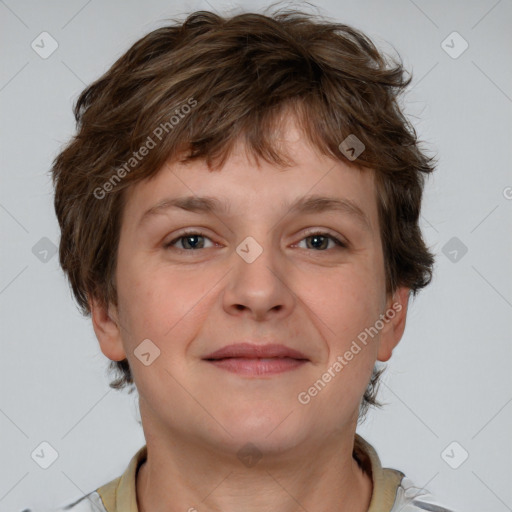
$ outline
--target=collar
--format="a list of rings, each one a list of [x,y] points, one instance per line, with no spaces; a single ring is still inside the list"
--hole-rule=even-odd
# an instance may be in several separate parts
[[[382,468],[380,460],[374,448],[360,436],[356,433],[354,445],[354,456],[364,471],[371,476],[373,484],[373,489],[368,512],[390,512],[395,502],[398,487],[404,475],[402,472],[388,468]]]
[[[356,433],[354,443],[354,456],[364,471],[370,475],[373,483],[373,490],[368,512],[390,512],[395,501],[397,489],[404,475],[399,471],[387,468],[382,468],[380,460],[374,448],[360,436]],[[136,479],[138,468],[147,458],[147,445],[143,445],[132,458],[126,470],[121,476],[97,489],[107,512],[139,512],[137,505],[136,492]]]

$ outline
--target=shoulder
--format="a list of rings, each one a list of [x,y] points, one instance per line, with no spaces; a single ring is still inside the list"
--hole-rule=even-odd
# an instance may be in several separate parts
[[[132,458],[124,473],[120,476],[99,487],[75,500],[43,512],[103,512],[116,511],[123,512],[127,509],[126,504],[126,499],[131,500],[131,506],[130,510],[137,510],[136,506],[133,502],[135,494],[136,478],[137,469],[147,456],[147,446],[143,445]],[[27,508],[20,512],[41,512]]]
[[[403,472],[390,468],[383,468],[377,453],[372,445],[356,434],[354,449],[354,455],[360,464],[363,470],[369,474],[373,483],[372,496],[368,512],[456,512],[455,510],[444,505],[429,492],[425,489],[417,486]]]
[[[425,511],[432,512],[456,512],[453,508],[448,508],[442,504],[430,493],[426,490],[415,485],[408,477],[404,476],[397,488],[395,502],[390,512],[421,512]]]

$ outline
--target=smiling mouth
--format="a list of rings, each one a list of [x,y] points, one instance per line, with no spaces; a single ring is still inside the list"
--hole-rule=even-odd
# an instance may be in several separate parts
[[[289,357],[273,357],[269,358],[249,357],[225,357],[227,358],[209,359],[204,360],[218,368],[232,373],[249,376],[255,376],[279,374],[296,369],[304,365],[309,360],[305,359],[297,359]]]

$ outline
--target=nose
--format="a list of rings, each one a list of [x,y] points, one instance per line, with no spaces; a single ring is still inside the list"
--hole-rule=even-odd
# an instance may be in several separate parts
[[[242,242],[234,253],[231,270],[226,277],[227,283],[223,298],[223,307],[230,315],[244,315],[258,321],[277,318],[282,319],[288,316],[292,311],[296,300],[295,295],[290,287],[291,271],[285,260],[279,257],[278,251],[272,248],[270,240],[261,245],[253,238],[246,242]],[[252,255],[260,253],[254,260],[251,256],[252,251]]]

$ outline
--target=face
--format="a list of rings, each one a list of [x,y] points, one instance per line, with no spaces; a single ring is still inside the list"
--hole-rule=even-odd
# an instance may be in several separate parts
[[[285,131],[284,142],[296,165],[283,169],[262,161],[258,168],[239,145],[221,170],[210,172],[202,161],[164,166],[156,176],[129,189],[121,227],[117,266],[118,308],[106,312],[93,305],[93,323],[104,354],[115,361],[127,357],[140,395],[142,424],[159,435],[180,436],[223,450],[237,450],[249,441],[267,450],[286,449],[302,442],[319,443],[338,432],[349,431],[357,419],[359,405],[376,359],[387,360],[403,332],[408,292],[403,288],[393,297],[386,297],[384,268],[373,174],[322,156],[305,141],[292,122]],[[256,345],[278,344],[301,353],[302,357],[271,358],[266,361],[239,357],[213,361],[205,358],[213,352],[238,342]],[[184,209],[169,202],[188,197],[214,199],[213,211],[198,201]],[[340,202],[322,201],[308,202],[315,195]]]

